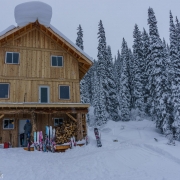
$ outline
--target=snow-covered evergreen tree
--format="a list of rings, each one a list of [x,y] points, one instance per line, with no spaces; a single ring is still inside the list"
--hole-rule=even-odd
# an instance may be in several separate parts
[[[126,121],[130,120],[130,109],[131,103],[130,105],[131,99],[130,93],[129,80],[129,74],[128,65],[129,57],[128,53],[129,51],[127,45],[127,44],[124,38],[123,39],[121,51],[122,63],[121,72],[120,83],[121,81],[120,88],[120,105],[121,119],[122,121]]]
[[[142,36],[142,50],[144,62],[144,70],[145,68],[144,77],[143,86],[144,92],[143,90],[144,98],[144,102],[145,108],[144,106],[145,112],[147,115],[151,115],[150,114],[152,99],[149,89],[149,83],[152,83],[147,81],[149,80],[149,79],[151,75],[151,73],[153,69],[153,67],[151,65],[152,61],[151,63],[150,53],[151,55],[150,47],[150,43],[149,36],[145,29],[143,29]]]
[[[119,105],[118,101],[117,88],[115,82],[113,71],[113,64],[111,50],[110,46],[108,46],[107,51],[107,63],[106,78],[107,84],[106,88],[107,92],[106,99],[106,105],[107,111],[109,115],[110,119],[115,120],[113,121],[117,121],[119,120],[118,109]]]
[[[132,52],[130,48],[128,52],[129,65],[128,69],[130,70],[128,70],[129,74],[129,80],[130,94],[131,98],[130,105],[130,109],[131,109],[135,108],[135,104],[134,93],[134,57]]]
[[[173,136],[172,128],[173,118],[173,111],[172,96],[171,98],[172,92],[172,76],[171,78],[172,72],[172,67],[171,62],[169,57],[169,53],[167,48],[165,40],[163,38],[163,44],[165,57],[167,61],[166,71],[168,79],[167,78],[166,87],[166,92],[167,94],[165,99],[166,109],[166,115],[163,121],[162,129],[164,134],[166,135],[169,140],[169,143],[174,143]]]
[[[97,102],[97,95],[98,89],[97,89],[99,85],[99,80],[97,74],[97,66],[98,62],[94,60],[94,61],[93,65],[91,69],[92,69],[91,80],[91,87],[92,91],[91,89],[92,94],[91,105],[95,107]]]
[[[115,61],[114,65],[115,79],[116,79],[117,93],[121,92],[120,91],[120,79],[121,71],[122,61],[119,50],[118,49],[117,56],[116,61]]]
[[[86,81],[88,76],[86,76],[81,80],[80,85],[80,89],[81,103],[90,103],[90,97],[89,92],[88,85]]]
[[[167,97],[166,90],[167,79],[166,70],[166,65],[167,67],[164,51],[163,44],[159,36],[157,25],[157,21],[154,12],[152,8],[148,8],[148,19],[149,29],[150,41],[151,57],[152,65],[153,69],[151,74],[148,76],[151,76],[151,80],[150,85],[151,83],[150,95],[151,93],[154,108],[153,117],[156,121],[156,126],[161,129],[162,129],[164,117],[165,119],[167,115],[166,104],[166,95]]]
[[[106,70],[107,64],[106,60],[107,56],[106,45],[106,40],[104,28],[101,19],[98,26],[99,27],[98,38],[99,43],[98,46],[98,53],[97,58],[98,56],[97,74],[99,81],[98,98],[96,106],[95,104],[95,109],[96,123],[99,127],[100,126],[106,123],[107,121],[106,101],[106,95],[105,88],[104,88],[106,85]]]
[[[134,40],[133,48],[134,66],[134,94],[134,100],[135,100],[134,104],[136,109],[139,109],[139,112],[140,114],[144,112],[144,93],[143,95],[144,89],[144,70],[145,72],[144,63],[142,47],[142,40],[141,33],[137,25],[136,24],[134,30],[133,34]]]
[[[90,73],[86,74],[83,78],[80,83],[80,89],[81,103],[90,103],[89,85],[89,74]],[[83,50],[84,49],[83,44],[83,32],[81,26],[82,25],[79,25],[77,34],[78,35],[76,40],[76,44],[79,48]]]
[[[174,121],[172,125],[172,130],[173,128],[175,138],[178,139],[180,135],[180,95],[179,97],[180,91],[180,59],[178,56],[178,45],[177,38],[178,40],[177,31],[176,29],[173,21],[173,17],[170,11],[170,61],[172,62],[173,68],[173,74],[171,78],[172,78],[172,99],[174,108]]]
[[[84,50],[83,41],[83,31],[81,27],[81,25],[78,25],[80,26],[76,29],[78,30],[77,35],[76,44],[80,49]]]

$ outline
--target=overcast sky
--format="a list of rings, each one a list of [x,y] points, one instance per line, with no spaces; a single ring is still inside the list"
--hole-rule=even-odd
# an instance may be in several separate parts
[[[98,41],[97,37],[98,29],[98,24],[101,18],[105,29],[107,44],[111,46],[113,57],[117,54],[117,50],[121,48],[121,44],[123,36],[127,42],[129,47],[131,48],[133,43],[133,31],[135,23],[138,24],[140,31],[144,27],[148,32],[147,17],[147,13],[148,7],[152,7],[154,9],[158,24],[159,31],[161,38],[165,38],[168,43],[169,41],[169,12],[171,9],[174,19],[176,15],[180,21],[180,0],[40,0],[48,4],[52,7],[53,13],[51,23],[54,26],[70,39],[71,41],[75,42],[77,35],[77,28],[80,23],[82,27],[84,32],[84,50],[87,54],[97,60],[97,51]],[[14,10],[15,6],[21,3],[25,2],[29,2],[29,0],[0,0],[0,31],[2,31],[11,25],[16,25],[14,17]]]

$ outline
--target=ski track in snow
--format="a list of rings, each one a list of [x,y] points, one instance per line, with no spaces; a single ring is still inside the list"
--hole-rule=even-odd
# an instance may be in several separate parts
[[[140,122],[109,122],[107,126],[108,128],[101,129],[102,144],[102,148],[97,148],[93,130],[89,127],[89,135],[90,143],[89,145],[68,150],[64,153],[53,153],[49,152],[47,153],[35,151],[31,152],[25,151],[21,148],[0,149],[0,173],[3,173],[5,180],[47,180],[51,179],[56,180],[77,180],[81,179],[86,180],[159,180],[180,180],[180,152],[179,154],[180,147],[180,143],[176,141],[176,146],[170,146],[166,144],[167,139],[160,134],[157,133],[153,123],[145,120]],[[158,138],[158,142],[154,141],[154,137]],[[113,142],[114,138],[118,140],[118,142]]]

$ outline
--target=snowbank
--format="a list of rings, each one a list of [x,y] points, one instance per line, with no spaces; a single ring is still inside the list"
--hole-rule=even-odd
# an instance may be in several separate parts
[[[176,146],[171,146],[167,145],[167,140],[163,135],[158,133],[152,121],[143,120],[141,121],[117,122],[109,121],[104,129],[101,130],[102,148],[97,148],[93,127],[88,129],[90,144],[81,147],[77,146],[72,149],[67,150],[65,153],[45,153],[37,151],[24,151],[23,148],[14,148],[4,149],[0,148],[0,174],[3,174],[4,179],[11,180],[17,179],[30,180],[34,179],[43,180],[50,179],[77,180],[81,179],[90,180],[98,179],[99,180],[170,180],[180,180],[180,152],[179,154],[180,142],[176,142]],[[154,141],[155,137],[158,141]]]
[[[16,28],[14,25],[12,25],[10,26],[1,32],[0,31],[0,36],[4,35],[4,34],[13,29]]]
[[[47,27],[51,26],[50,25],[51,20],[52,16],[52,7],[47,4],[42,2],[36,1],[31,1],[33,2],[28,2],[20,4],[15,7],[14,14],[16,23],[21,27],[28,24],[28,23],[35,22],[37,19],[39,22],[39,23]]]

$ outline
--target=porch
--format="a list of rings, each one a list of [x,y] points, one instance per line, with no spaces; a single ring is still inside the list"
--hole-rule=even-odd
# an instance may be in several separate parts
[[[20,129],[22,129],[21,125],[20,127],[20,122],[24,120],[28,119],[31,121],[32,127],[32,138],[33,136],[33,132],[36,131],[42,131],[44,135],[45,133],[45,126],[52,126],[53,128],[57,125],[55,122],[56,119],[61,119],[71,121],[76,124],[77,128],[77,133],[76,140],[82,140],[85,135],[87,134],[86,121],[86,115],[88,111],[89,104],[73,103],[48,103],[44,104],[40,103],[36,103],[32,102],[34,103],[0,103],[0,143],[9,142],[11,143],[13,147],[18,147],[19,145],[19,141]],[[12,124],[10,128],[6,128],[4,121],[10,119]]]

